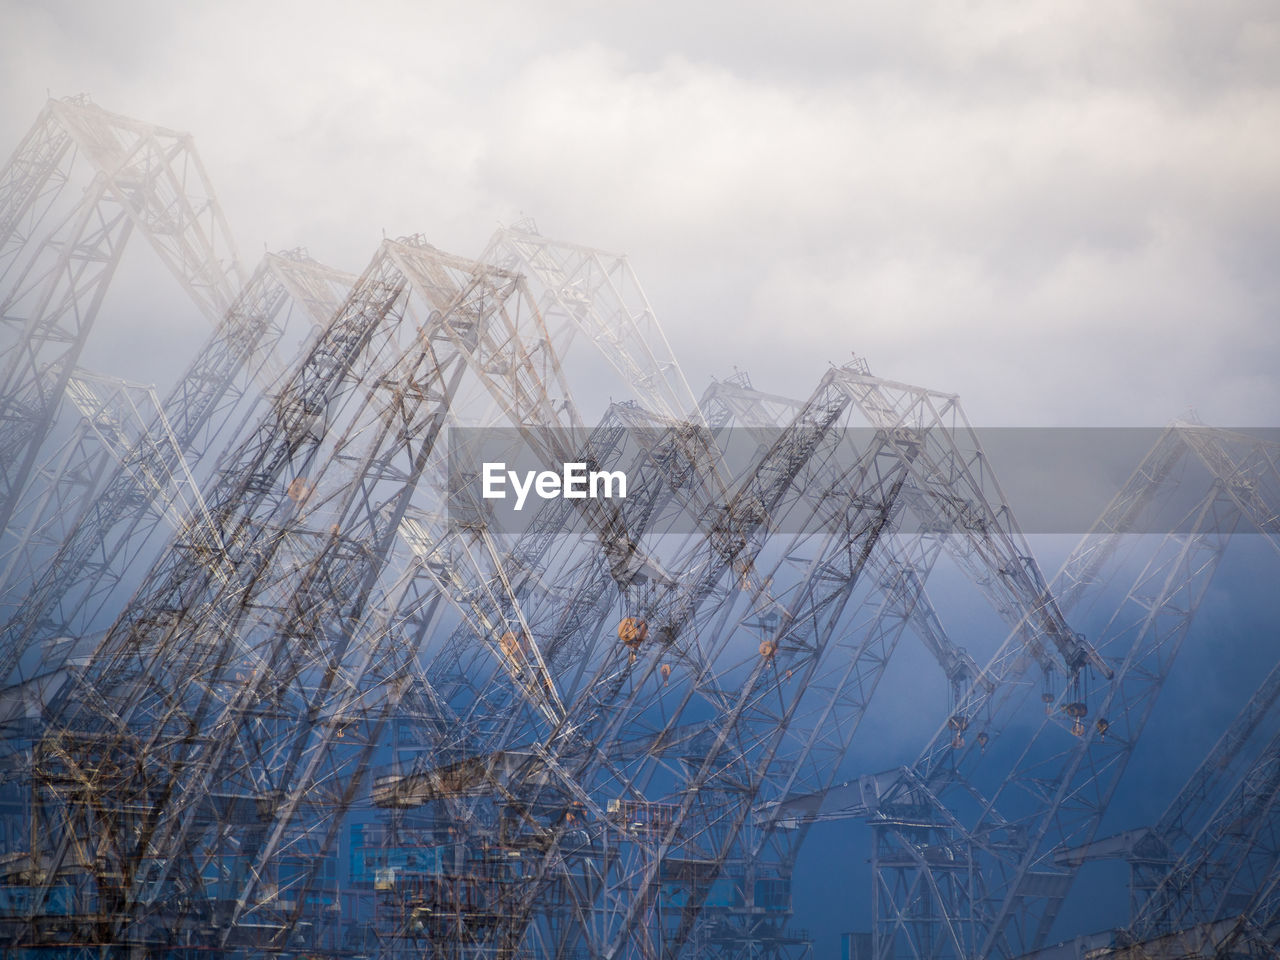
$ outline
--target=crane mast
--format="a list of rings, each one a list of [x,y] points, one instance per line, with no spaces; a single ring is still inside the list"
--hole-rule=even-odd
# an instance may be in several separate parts
[[[870,823],[872,949],[878,959],[1016,957],[1045,947],[1083,864],[1114,855],[1131,861],[1132,923],[1101,947],[1115,956],[1274,954],[1280,909],[1280,740],[1262,735],[1280,692],[1277,666],[1152,827],[1096,836],[1178,656],[1233,531],[1249,528],[1280,550],[1280,447],[1256,435],[1174,421],[1050,584],[956,395],[875,376],[861,358],[829,369],[803,401],[760,391],[740,372],[696,398],[626,256],[542,236],[530,220],[497,229],[476,260],[441,251],[420,235],[382,241],[359,277],[314,262],[302,248],[266,255],[248,277],[190,136],[74,100],[49,100],[0,176],[0,729],[0,950],[26,955],[479,960],[812,957],[791,888],[812,825],[855,815]],[[213,329],[165,392],[84,366],[111,315],[110,289],[135,232]],[[919,708],[936,713],[937,733],[894,770],[846,779],[904,633],[914,634],[938,669]],[[525,456],[548,467],[574,464],[627,479],[625,496],[575,499],[540,490],[516,522],[464,475],[478,463]],[[1002,627],[991,648],[933,604],[924,586],[940,562]],[[1138,568],[1121,553],[1180,488],[1179,516]]]

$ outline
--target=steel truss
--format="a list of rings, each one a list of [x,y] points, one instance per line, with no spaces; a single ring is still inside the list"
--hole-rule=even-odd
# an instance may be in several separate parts
[[[1033,660],[1013,635],[983,673],[989,682],[977,687],[958,711],[985,734],[981,743],[954,750],[945,727],[912,767],[875,783],[864,807],[874,827],[879,956],[893,950],[919,956],[1015,955],[1044,943],[1081,861],[1060,852],[1090,843],[1241,511],[1265,530],[1271,517],[1221,447],[1222,433],[1184,424],[1185,437],[1165,435],[1065,567],[1063,595],[1077,596],[1071,585],[1096,576],[1116,537],[1130,526],[1186,449],[1196,449],[1219,480],[1188,519],[1189,535],[1170,535],[1136,580],[1097,643],[1112,665],[1110,678],[1076,679],[1056,696],[1045,697],[1046,715],[1032,741],[1017,748],[1012,765],[991,771],[992,757],[1011,756],[984,749],[996,740],[1032,687],[1017,680]],[[1275,465],[1265,454],[1252,460],[1259,475]],[[984,794],[978,776],[995,787]]]
[[[231,237],[189,136],[111,114],[80,98],[49,103],[0,176],[0,273],[4,285],[0,310],[6,331],[0,370],[0,530],[8,526],[54,421],[58,404],[77,363],[131,231],[138,229],[207,317],[215,323],[227,309],[242,280]],[[66,185],[80,167],[92,175],[92,182],[80,201],[67,203]]]
[[[1049,587],[955,396],[874,377],[861,360],[830,370],[804,402],[757,392],[739,375],[696,402],[626,258],[540,236],[529,222],[498,231],[477,261],[438,251],[419,237],[384,242],[358,280],[312,262],[302,251],[267,256],[247,282],[188,136],[114,115],[83,101],[51,101],[0,176],[0,263],[7,337],[0,360],[0,514],[7,522],[0,666],[0,944],[68,955],[527,958],[807,957],[811,944],[792,927],[791,875],[811,823],[852,809],[872,822],[877,956],[1010,957],[1043,944],[1080,864],[1100,849],[1094,835],[1231,532],[1241,520],[1280,542],[1280,478],[1271,446],[1185,422],[1172,427]],[[1135,865],[1135,941],[1192,924],[1238,951],[1268,948],[1279,908],[1275,743],[1248,761],[1243,749],[1280,689],[1272,677],[1143,843],[1161,849]],[[131,231],[141,232],[215,328],[166,399],[76,367]],[[633,490],[622,502],[548,501],[520,535],[501,531],[487,505],[446,483],[446,464],[475,425],[505,425],[548,463],[578,461],[628,472]],[[938,735],[909,767],[834,785],[881,677],[907,630],[923,641],[947,678]],[[1099,593],[1121,538],[1191,459],[1216,478],[1179,535],[1166,537],[1093,643],[1074,630],[1066,614]],[[943,554],[965,573],[1010,631],[985,670],[951,641],[923,586]],[[573,397],[598,388],[600,369],[630,394],[592,428]],[[278,359],[290,304],[318,326],[288,367]],[[1028,700],[1048,709],[1031,732],[1013,732]],[[1223,800],[1210,769],[1238,774]],[[866,423],[866,442],[851,447],[846,427]],[[735,437],[749,439],[747,457],[726,455]],[[60,433],[73,406],[77,433]]]

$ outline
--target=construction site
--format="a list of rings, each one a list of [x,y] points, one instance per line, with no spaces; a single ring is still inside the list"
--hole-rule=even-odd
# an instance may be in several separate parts
[[[790,398],[756,388],[747,372],[694,388],[686,378],[626,257],[542,235],[530,219],[497,230],[483,251],[443,252],[424,234],[382,239],[366,265],[325,266],[297,247],[243,262],[190,135],[106,111],[85,97],[49,100],[0,173],[0,527],[0,955],[21,960],[476,958],[836,960],[801,924],[794,895],[803,846],[819,824],[857,824],[870,845],[847,854],[871,896],[848,910],[841,960],[1280,957],[1280,654],[1151,824],[1113,832],[1106,817],[1181,651],[1206,635],[1196,615],[1234,536],[1266,544],[1257,580],[1274,583],[1280,555],[1280,449],[1273,437],[1180,419],[1155,432],[1056,573],[1045,569],[957,395],[884,377],[859,356],[816,357],[812,392]],[[88,364],[94,342],[119,341],[129,306],[110,290],[133,261],[162,276],[205,332],[159,389]],[[934,733],[871,770],[859,762],[881,680],[904,652],[927,661],[914,711]],[[1076,927],[1066,904],[1081,875],[1104,861],[1128,871],[1124,923],[1104,931]],[[925,589],[937,567],[996,625],[976,631]],[[505,468],[536,461],[551,477]]]

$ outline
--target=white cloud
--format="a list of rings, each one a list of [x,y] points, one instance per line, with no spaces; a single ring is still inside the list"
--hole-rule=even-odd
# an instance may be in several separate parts
[[[227,4],[180,12],[151,3],[77,18],[68,7],[18,5],[3,51],[8,91],[1,128],[15,143],[44,95],[88,89],[107,107],[193,130],[244,248],[306,244],[318,255],[359,269],[381,233],[425,232],[440,246],[475,253],[497,220],[532,214],[549,233],[628,252],[694,381],[744,366],[764,385],[803,393],[826,365],[858,349],[884,374],[961,392],[979,420],[1157,422],[1193,404],[1217,421],[1267,419],[1280,400],[1274,375],[1278,204],[1280,26],[1264,4],[1116,3],[1106,12],[1050,0],[1021,4],[801,4],[782,15],[774,5],[593,5],[568,1],[548,4]]]

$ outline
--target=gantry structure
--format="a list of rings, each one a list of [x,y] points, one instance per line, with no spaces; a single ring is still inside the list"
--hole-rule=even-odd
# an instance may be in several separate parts
[[[499,229],[476,258],[447,253],[419,235],[383,240],[359,275],[319,264],[301,248],[270,254],[246,271],[190,136],[106,112],[85,98],[49,101],[0,176],[0,295],[3,299],[0,466],[0,946],[13,957],[809,958],[814,944],[796,924],[792,885],[813,823],[855,816],[871,825],[870,952],[879,959],[1015,957],[1042,951],[1058,933],[1076,873],[1092,859],[1126,858],[1132,870],[1131,918],[1095,949],[1148,956],[1273,952],[1280,916],[1279,749],[1268,725],[1280,686],[1277,666],[1155,826],[1097,835],[1230,536],[1243,526],[1280,545],[1278,453],[1267,439],[1178,420],[1167,429],[1055,578],[1047,578],[956,395],[881,378],[861,358],[830,369],[799,399],[759,391],[744,373],[692,392],[626,257],[542,236],[530,221]],[[111,332],[113,279],[135,233],[209,332],[163,390],[85,367],[86,348]],[[917,709],[937,719],[938,735],[894,770],[848,778],[868,711],[905,639],[938,669]],[[460,476],[497,443],[546,465],[574,464],[627,477],[625,497],[537,497],[517,523]],[[940,564],[958,575],[1001,633],[988,643],[934,605],[925,584]],[[1149,511],[1182,510],[1139,564],[1119,560]],[[606,378],[620,395],[601,413],[578,404]],[[1111,611],[1090,635],[1079,630],[1077,610],[1090,603]]]

